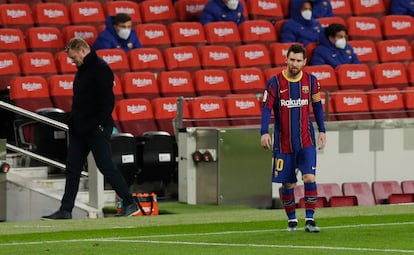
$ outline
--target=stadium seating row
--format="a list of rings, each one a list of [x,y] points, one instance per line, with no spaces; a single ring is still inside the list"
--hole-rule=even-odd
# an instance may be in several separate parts
[[[366,182],[348,182],[342,183],[341,187],[336,183],[318,183],[318,200],[317,207],[358,206],[371,206],[381,204],[414,203],[414,180],[407,180],[400,183],[396,181],[376,181],[372,182],[371,186]],[[299,208],[304,208],[304,185],[298,185],[294,188],[295,198],[295,202]]]

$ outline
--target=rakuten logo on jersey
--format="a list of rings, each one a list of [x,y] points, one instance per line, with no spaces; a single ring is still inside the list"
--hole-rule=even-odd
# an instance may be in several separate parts
[[[349,69],[346,73],[346,76],[353,80],[358,79],[359,79],[363,78],[367,76],[366,72],[362,71],[349,71]]]
[[[194,58],[192,53],[174,53],[173,56],[176,61],[180,62],[187,61]]]
[[[73,82],[64,80],[65,81],[59,81],[59,87],[63,88],[65,90],[71,90],[73,87]]]
[[[127,112],[129,112],[133,114],[135,114],[147,111],[147,109],[146,105],[127,105]]]
[[[5,59],[7,60],[0,60],[0,69],[3,69],[8,68],[8,67],[13,65],[13,60],[8,59],[10,60]]]
[[[179,34],[184,36],[185,37],[189,37],[193,36],[200,35],[200,31],[199,29],[185,28],[180,28],[179,30]]]
[[[258,7],[264,10],[268,10],[277,9],[278,7],[276,3],[269,2],[265,1],[261,1],[259,0],[258,3]]]
[[[383,76],[389,79],[392,78],[394,78],[402,75],[401,70],[383,70],[382,73]]]
[[[121,62],[123,59],[121,55],[106,55],[102,57],[104,61],[108,63],[108,64],[112,64],[117,62]]]
[[[283,100],[284,99],[280,100],[281,106],[283,106],[289,108],[293,108],[305,106],[309,104],[308,99],[293,99]]]
[[[215,76],[207,75],[209,76],[204,76],[204,82],[206,82],[206,83],[211,85],[218,84],[224,82],[224,77],[222,76]]]
[[[255,26],[250,28],[251,33],[258,35],[260,35],[267,34],[271,32],[269,27],[263,27]]]
[[[381,103],[382,102],[386,104],[391,103],[398,100],[398,95],[394,94],[390,94],[386,95],[382,95],[378,96],[378,97]]]
[[[56,34],[52,34],[38,33],[37,35],[37,39],[44,42],[49,42],[54,41],[58,39],[58,36]]]
[[[38,83],[23,83],[22,85],[22,89],[30,92],[33,91],[39,90],[42,89],[42,84]]]
[[[229,59],[229,54],[224,52],[210,52],[209,55],[209,57],[216,61],[224,60],[225,59]]]
[[[171,113],[172,112],[176,112],[177,110],[177,105],[175,104],[170,103],[166,104],[163,104],[163,110],[164,110]]]
[[[150,12],[158,15],[169,11],[169,7],[166,5],[162,6],[162,5],[160,6],[150,6],[149,8]]]
[[[376,24],[374,23],[360,22],[356,22],[356,27],[361,30],[363,31],[374,30],[376,29]]]
[[[236,100],[235,105],[238,108],[242,110],[247,110],[245,109],[253,108],[255,107],[255,103],[254,101],[240,100]]]
[[[152,85],[152,81],[151,79],[147,79],[143,78],[144,79],[137,78],[133,78],[132,80],[132,84],[138,87],[143,87]]]
[[[406,52],[407,50],[405,46],[401,46],[401,45],[399,46],[388,46],[386,47],[386,51],[392,55],[399,54],[403,52]]]
[[[244,51],[244,56],[248,59],[252,60],[254,59],[258,59],[262,57],[264,57],[264,52],[262,51],[246,51],[245,53]]]
[[[130,15],[133,14],[135,14],[135,10],[133,8],[123,7],[116,7],[115,9],[115,13],[126,13]]]
[[[201,103],[200,105],[200,109],[203,111],[207,112],[211,112],[217,110],[221,109],[220,108],[220,105],[216,103]]]
[[[158,55],[154,54],[138,54],[138,60],[141,61],[145,63],[158,60]]]
[[[235,33],[234,32],[232,28],[214,28],[214,34],[215,34],[220,37],[225,36],[231,35]]]
[[[361,0],[361,5],[365,7],[371,7],[379,4],[379,0]]]
[[[46,17],[53,18],[63,17],[64,15],[63,11],[61,10],[44,9],[43,12],[43,13]]]
[[[359,104],[360,104],[364,101],[363,100],[361,97],[357,97],[353,96],[355,97],[343,97],[343,103],[349,106],[353,106]]]
[[[46,66],[51,64],[51,61],[48,59],[43,59],[33,58],[35,59],[30,59],[30,64],[35,67],[41,67]]]
[[[80,14],[86,17],[98,14],[99,12],[100,11],[96,8],[79,8],[79,14]]]
[[[188,84],[188,79],[186,78],[174,77],[170,77],[172,78],[168,78],[168,83],[173,86],[181,86],[187,84]]]
[[[157,38],[162,37],[164,36],[164,32],[161,30],[146,30],[144,34],[145,34],[146,37],[150,39],[154,39]]]

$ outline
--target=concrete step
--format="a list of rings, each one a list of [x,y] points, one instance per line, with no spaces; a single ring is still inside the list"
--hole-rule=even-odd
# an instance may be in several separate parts
[[[61,176],[62,177],[57,177],[53,178],[53,177],[45,179],[34,179],[33,182],[34,182],[41,186],[41,187],[56,190],[60,191],[59,190],[63,191],[65,187],[65,178]],[[87,177],[81,177],[79,187],[79,191],[83,191],[87,190],[88,186],[88,184],[87,186],[88,181]]]
[[[44,179],[48,178],[48,170],[49,168],[45,166],[35,167],[13,167],[13,165],[10,169],[10,172],[12,172],[26,178],[35,179]]]
[[[116,195],[115,191],[111,190],[105,190],[104,193],[104,206],[115,206],[116,204]],[[77,201],[80,201],[86,204],[90,203],[89,202],[89,192],[87,191],[79,191],[77,197]]]

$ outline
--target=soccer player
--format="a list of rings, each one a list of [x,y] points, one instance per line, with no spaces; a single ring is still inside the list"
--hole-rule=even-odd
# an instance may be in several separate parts
[[[296,174],[296,168],[301,172],[305,191],[306,223],[305,232],[317,232],[321,231],[314,221],[314,213],[317,200],[317,186],[315,181],[316,163],[316,145],[320,149],[324,148],[326,141],[323,113],[318,82],[314,75],[301,71],[306,63],[306,51],[304,47],[298,44],[294,44],[287,50],[286,69],[269,79],[263,97],[261,128],[261,145],[266,149],[272,149],[272,140],[268,130],[273,110],[275,116],[273,152],[273,182],[282,183],[281,196],[284,208],[288,218],[288,226],[287,231],[296,231],[298,223],[295,207],[294,187],[297,181]],[[310,117],[310,108],[312,104],[319,131],[317,145],[315,139],[315,132]]]

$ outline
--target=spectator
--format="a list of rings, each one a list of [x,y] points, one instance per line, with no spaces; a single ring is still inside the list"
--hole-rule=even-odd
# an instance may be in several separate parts
[[[344,64],[361,64],[357,56],[354,52],[352,47],[346,42],[347,30],[345,26],[341,24],[334,23],[326,27],[324,32],[321,36],[320,44],[314,49],[311,60],[310,65],[321,65],[326,64],[330,65],[335,68],[339,65]]]
[[[315,42],[319,42],[320,34],[323,29],[321,25],[317,20],[313,18],[312,13],[312,2],[309,0],[298,0],[291,2],[291,18],[286,21],[283,25],[280,34],[280,42],[298,42],[306,46],[310,43]]]
[[[104,49],[120,48],[127,52],[132,49],[142,47],[136,33],[132,28],[132,21],[131,17],[127,14],[123,13],[119,13],[115,16],[111,16],[107,17],[106,22],[106,27],[98,36],[96,40],[93,45],[95,50]]]
[[[390,10],[390,14],[397,15],[409,15],[414,17],[414,3],[413,1],[403,0],[393,0],[391,1]]]
[[[200,19],[201,24],[206,24],[210,22],[227,21],[233,21],[238,25],[245,20],[243,13],[243,5],[237,0],[209,0],[204,8],[202,13]]]
[[[331,2],[328,0],[312,0],[313,6],[312,13],[312,17],[316,19],[323,17],[333,17],[334,15],[332,8]],[[298,2],[296,1],[303,2],[302,0],[292,0],[290,5],[291,9],[290,11],[291,13],[295,11],[293,9],[292,11],[292,6],[294,6],[296,5],[291,3],[294,2]]]

